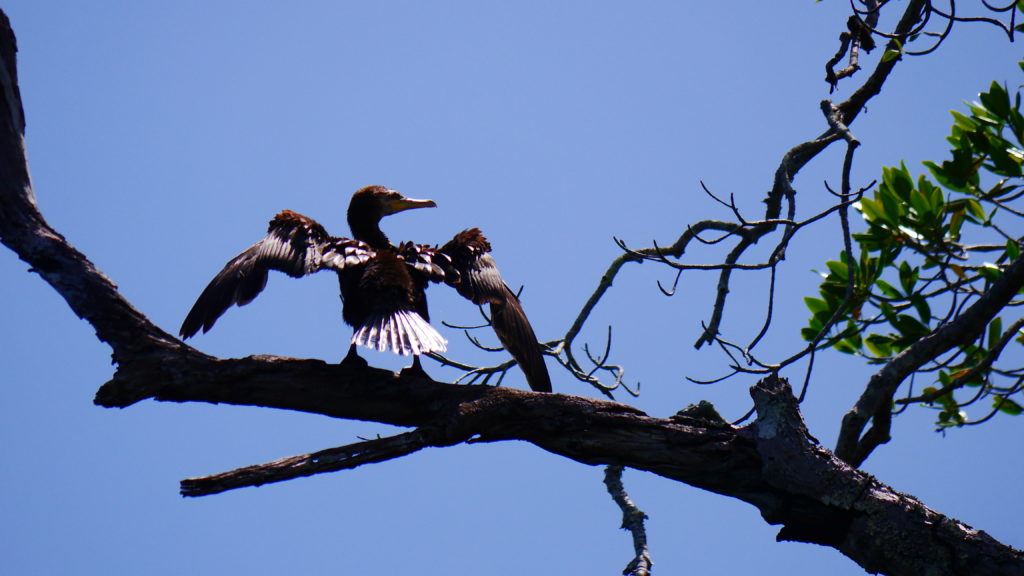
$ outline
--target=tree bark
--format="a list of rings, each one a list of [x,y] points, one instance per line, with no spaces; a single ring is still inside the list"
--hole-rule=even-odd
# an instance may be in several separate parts
[[[911,496],[900,493],[841,461],[809,437],[787,381],[769,376],[751,389],[758,418],[745,427],[732,427],[707,408],[686,410],[669,419],[655,418],[627,405],[581,397],[478,386],[458,386],[371,368],[358,369],[316,361],[257,356],[240,359],[216,359],[196,351],[154,325],[119,294],[115,285],[46,223],[36,207],[24,149],[24,120],[16,74],[15,39],[6,15],[0,12],[0,223],[0,239],[67,300],[70,307],[93,325],[99,338],[112,346],[117,367],[113,378],[99,389],[95,402],[104,407],[125,407],[144,399],[240,404],[295,410],[339,418],[365,420],[417,428],[413,433],[393,442],[372,445],[380,451],[364,455],[365,461],[379,461],[427,446],[446,446],[468,441],[521,440],[582,463],[627,466],[748,502],[758,508],[767,523],[783,525],[777,539],[809,542],[834,547],[868,571],[899,575],[1024,574],[1024,555],[980,532],[930,509]]]

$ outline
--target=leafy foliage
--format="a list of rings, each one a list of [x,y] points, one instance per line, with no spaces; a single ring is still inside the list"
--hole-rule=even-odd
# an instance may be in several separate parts
[[[863,356],[871,363],[885,363],[956,316],[958,312],[980,297],[1008,264],[1020,257],[1023,237],[1011,235],[1024,213],[1013,206],[1024,194],[1024,122],[1019,91],[1012,97],[1005,87],[995,82],[962,112],[952,111],[954,122],[950,136],[951,158],[940,163],[924,162],[931,177],[923,174],[915,178],[905,165],[883,168],[882,181],[870,197],[864,196],[854,205],[866,222],[866,230],[852,235],[854,256],[843,251],[837,260],[827,262],[818,297],[804,298],[812,316],[801,336],[812,342],[824,331],[823,344],[845,353]],[[1002,315],[993,319],[978,339],[921,368],[931,382],[916,397],[912,385],[898,405],[920,402],[938,409],[937,425],[941,428],[982,422],[999,412],[1016,416],[1024,412],[1020,398],[1024,379],[1024,366],[1003,366],[1015,353],[1021,365],[1020,347],[1024,342],[1020,320],[1004,323]],[[971,422],[963,408],[982,400],[990,402],[986,416]],[[1004,312],[1012,312],[1024,299],[1019,297]],[[1004,346],[1015,348],[1014,354],[1003,354]]]

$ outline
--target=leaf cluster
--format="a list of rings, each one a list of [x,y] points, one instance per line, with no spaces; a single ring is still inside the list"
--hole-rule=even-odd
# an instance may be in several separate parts
[[[866,230],[853,234],[853,255],[841,252],[837,260],[826,262],[818,297],[804,298],[812,317],[800,335],[812,342],[826,329],[826,343],[840,352],[862,356],[872,363],[886,363],[952,319],[966,306],[983,295],[1009,263],[1020,257],[1023,237],[1009,233],[1024,215],[1015,205],[1024,194],[1024,124],[1019,90],[1012,98],[1007,88],[995,82],[962,112],[952,111],[954,121],[949,138],[951,158],[940,163],[924,161],[929,173],[914,177],[905,165],[883,168],[881,182],[870,196],[865,195],[854,207],[862,214]],[[1024,366],[1006,366],[996,361],[1008,344],[1020,351],[1022,322],[1010,320],[1004,333],[1004,314],[993,319],[976,340],[958,347],[945,358],[937,358],[920,369],[930,382],[916,397],[912,387],[898,404],[921,403],[938,409],[937,425],[941,428],[985,421],[997,412],[1015,415],[1022,414],[1021,395]],[[984,398],[991,402],[988,415],[972,423],[963,408]],[[1003,311],[1009,313],[1024,300],[1018,297]],[[830,324],[828,320],[838,313],[838,321]]]

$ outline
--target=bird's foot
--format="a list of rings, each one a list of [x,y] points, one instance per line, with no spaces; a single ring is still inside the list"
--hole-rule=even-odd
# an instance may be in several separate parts
[[[366,360],[359,356],[356,350],[356,346],[353,344],[350,348],[349,352],[340,364],[347,367],[361,369],[368,367],[368,363]]]
[[[429,375],[426,373],[421,364],[419,355],[414,355],[414,360],[412,365],[401,370],[400,372],[400,376],[414,376],[427,379],[431,379]]]

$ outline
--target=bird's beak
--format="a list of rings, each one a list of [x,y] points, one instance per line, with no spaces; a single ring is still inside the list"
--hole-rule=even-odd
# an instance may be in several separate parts
[[[432,207],[436,207],[436,203],[432,200],[426,199],[413,199],[403,197],[389,201],[388,206],[388,214],[392,214],[411,209]]]

